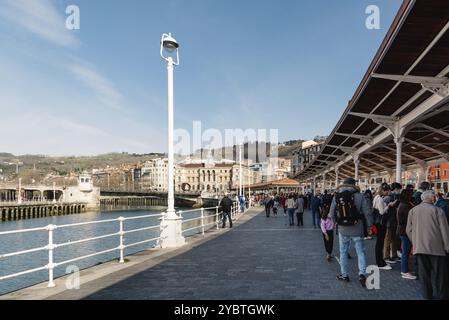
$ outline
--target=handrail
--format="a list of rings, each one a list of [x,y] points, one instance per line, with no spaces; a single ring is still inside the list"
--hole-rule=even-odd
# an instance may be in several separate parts
[[[13,234],[22,233],[38,231],[44,231],[48,230],[46,225],[45,227],[33,228],[25,229],[13,230],[0,232],[0,236],[2,235],[6,235]]]
[[[0,254],[0,259],[42,251],[48,251],[48,262],[46,265],[3,276],[0,276],[0,281],[44,270],[48,270],[48,287],[55,287],[53,272],[55,267],[106,253],[119,251],[119,263],[124,263],[124,252],[125,248],[156,241],[164,239],[161,235],[163,228],[162,226],[165,213],[127,217],[120,217],[113,219],[106,219],[102,220],[58,225],[51,224],[44,227],[14,230],[4,231],[0,232],[0,236],[24,233],[39,232],[45,231],[48,232],[48,244],[44,246],[35,248],[2,254]],[[56,249],[66,247],[73,245],[118,236],[121,243],[116,247],[58,262],[53,262],[53,251]],[[54,243],[53,240],[54,233],[59,229],[114,222],[119,222],[119,231],[98,236],[60,243]],[[202,208],[177,212],[182,220],[182,224],[200,219],[202,223],[194,227],[182,230],[182,233],[199,229],[198,233],[205,234],[205,227],[216,225],[217,230],[223,215],[219,206],[214,207]],[[139,228],[135,229],[125,230],[124,225],[125,221],[149,218],[160,217],[162,224]],[[132,243],[125,243],[124,235],[148,230],[152,229],[158,230],[159,236]],[[184,220],[182,215],[183,213],[201,212],[201,216]],[[235,217],[240,212],[238,204],[234,202],[231,211],[231,217]],[[205,210],[215,210],[216,213],[205,215]],[[215,218],[215,222],[205,223],[205,219]]]
[[[201,210],[201,209],[206,210],[213,210],[217,208],[215,207],[210,207],[206,208],[202,208],[187,210],[183,210],[179,212],[185,213],[189,213]]]

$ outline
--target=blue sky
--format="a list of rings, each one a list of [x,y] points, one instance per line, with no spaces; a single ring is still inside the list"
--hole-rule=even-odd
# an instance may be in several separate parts
[[[275,0],[40,0],[0,0],[0,151],[18,154],[85,155],[124,151],[142,153],[166,151],[166,68],[159,55],[159,41],[162,33],[171,31],[180,43],[181,65],[175,69],[175,126],[192,131],[192,120],[201,120],[203,128],[279,129],[279,141],[330,134],[353,94],[389,27],[400,5],[401,0]],[[81,30],[70,31],[65,28],[66,6],[79,5],[81,16]],[[365,8],[372,3],[380,8],[381,30],[367,30]]]

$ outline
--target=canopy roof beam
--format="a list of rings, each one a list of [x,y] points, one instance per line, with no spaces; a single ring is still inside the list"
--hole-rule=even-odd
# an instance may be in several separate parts
[[[406,141],[409,143],[413,144],[429,151],[437,154],[447,161],[449,162],[449,154],[442,153],[442,152],[427,145],[414,141],[410,139],[406,138]]]
[[[418,123],[417,127],[418,126],[421,127],[433,132],[449,138],[449,133],[446,132],[440,129],[436,129],[436,128],[430,126],[423,123]]]

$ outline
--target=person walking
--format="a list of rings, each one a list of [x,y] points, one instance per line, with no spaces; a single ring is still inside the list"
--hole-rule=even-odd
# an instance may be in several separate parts
[[[293,198],[293,195],[289,195],[289,196],[286,202],[285,203],[286,208],[288,212],[289,222],[289,226],[293,226],[294,224],[294,213],[296,205],[296,204]]]
[[[279,200],[277,197],[274,199],[273,210],[273,214],[276,218],[279,208],[280,210],[280,205]]]
[[[242,214],[245,210],[245,197],[244,195],[240,195],[239,200],[240,211]]]
[[[385,262],[383,253],[384,249],[384,242],[386,230],[386,224],[388,220],[388,211],[391,206],[391,199],[388,195],[390,191],[390,186],[386,183],[382,183],[379,187],[377,194],[373,201],[373,220],[375,227],[377,231],[376,237],[375,252],[376,264],[380,270],[392,270],[391,266]]]
[[[442,193],[439,193],[437,197],[437,201],[436,201],[435,205],[443,210],[449,222],[449,200],[444,198]]]
[[[431,189],[431,186],[429,182],[425,181],[422,181],[418,189],[414,195],[414,202],[415,206],[419,205],[420,204],[422,200],[421,197],[422,193],[426,191]]]
[[[356,252],[358,257],[359,280],[363,288],[366,287],[366,259],[364,239],[367,234],[371,235],[372,220],[371,211],[365,197],[360,193],[360,189],[356,185],[356,181],[352,178],[346,178],[341,186],[338,186],[332,202],[329,214],[333,221],[339,225],[339,237],[340,265],[341,273],[337,276],[337,280],[350,282],[348,264],[348,254],[351,241],[355,243]],[[362,220],[366,220],[365,224]]]
[[[221,227],[225,228],[226,224],[226,219],[229,219],[229,225],[231,229],[232,227],[232,221],[231,214],[232,210],[233,202],[229,195],[230,194],[226,194],[224,198],[220,201],[220,206],[223,212],[223,226]]]
[[[397,183],[392,183],[391,187],[392,191],[389,195],[391,199],[392,203],[388,210],[388,219],[386,225],[386,230],[384,244],[384,260],[389,264],[400,262],[400,260],[397,253],[398,241],[396,233],[397,229],[397,209],[401,201],[399,200],[402,188],[401,184]]]
[[[364,197],[365,197],[368,203],[369,208],[371,209],[371,213],[369,214],[373,215],[373,196],[371,190],[367,189],[364,193]],[[365,240],[371,240],[373,239],[370,235],[368,238],[367,236]]]
[[[321,230],[323,234],[323,238],[324,242],[325,250],[327,254],[326,258],[329,263],[332,259],[333,242],[334,236],[334,223],[330,216],[326,212],[322,211],[320,224]]]
[[[270,217],[271,209],[274,203],[273,198],[272,200],[271,196],[267,195],[265,198],[264,203],[265,205],[266,217]]]
[[[304,198],[301,194],[297,199],[296,203],[297,211],[296,210],[297,220],[297,226],[302,226],[304,225],[303,220],[304,209],[305,205],[304,202]]]
[[[284,216],[288,215],[287,214],[286,205],[286,199],[284,195],[285,194],[281,194],[281,206],[283,209]]]
[[[443,299],[447,298],[448,292],[448,267],[446,264],[446,256],[449,252],[449,224],[442,209],[435,206],[436,196],[433,191],[429,190],[422,193],[421,197],[422,203],[410,210],[407,223],[406,230],[407,235],[411,241],[414,248],[414,254],[418,260],[419,268],[418,272],[421,283],[423,297],[426,299]]]
[[[409,211],[414,207],[413,200],[413,190],[406,189],[401,192],[400,199],[400,203],[398,207],[397,214],[397,234],[401,240],[402,251],[401,258],[401,276],[405,279],[415,280],[418,278],[416,276],[409,272],[409,256],[411,252],[411,243],[406,233],[406,229]]]
[[[321,203],[320,199],[317,194],[314,194],[311,199],[311,207],[313,223],[314,228],[319,228],[320,224],[320,209]]]
[[[324,193],[321,198],[321,211],[325,211],[324,212],[323,214],[328,215],[332,201],[332,195],[327,192],[329,191],[325,190]]]

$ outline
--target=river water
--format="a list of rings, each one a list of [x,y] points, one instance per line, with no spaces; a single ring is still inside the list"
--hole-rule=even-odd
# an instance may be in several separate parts
[[[0,232],[13,230],[44,227],[50,224],[58,225],[112,219],[120,217],[130,217],[162,213],[165,207],[152,207],[137,209],[125,209],[112,211],[90,212],[72,215],[50,217],[0,223]],[[119,232],[119,221],[57,229],[54,232],[54,244],[62,243]],[[113,248],[119,246],[119,236],[111,237],[62,247],[54,249],[54,262],[56,263],[97,252]],[[40,247],[48,244],[48,232],[44,231],[6,235],[0,235],[0,254],[8,253]],[[0,276],[6,275],[46,265],[48,261],[48,250],[0,259]],[[45,270],[0,281],[0,295],[43,282],[48,280],[48,271]],[[76,266],[79,270],[116,259],[120,256],[117,250],[56,267],[54,271],[55,278],[66,274],[68,266]],[[159,230],[156,228],[125,235],[125,245],[128,244],[159,237]],[[151,217],[134,220],[125,220],[124,225],[124,230],[143,228],[160,224],[159,217]],[[125,255],[131,254],[151,248],[157,243],[154,241],[125,249]],[[199,217],[200,211],[184,213],[184,219]],[[196,230],[184,234],[188,236],[194,234]]]

